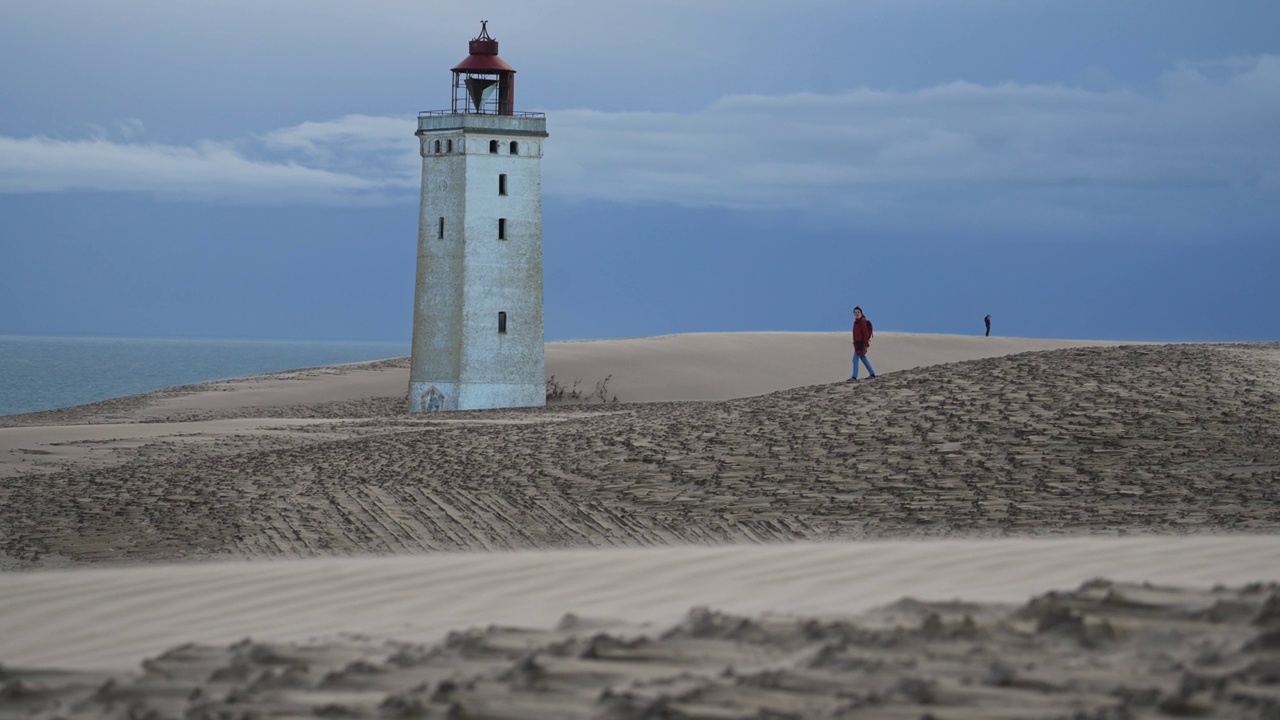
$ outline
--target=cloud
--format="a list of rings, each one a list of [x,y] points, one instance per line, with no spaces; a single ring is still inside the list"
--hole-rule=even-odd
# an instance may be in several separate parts
[[[114,121],[107,126],[89,123],[86,127],[94,138],[107,139],[117,137],[127,140],[145,135],[145,124],[137,117]]]
[[[698,112],[604,112],[590,109],[548,110],[549,139],[544,164],[544,191],[568,199],[730,208],[774,208],[872,218],[984,222],[984,216],[1022,217],[1022,222],[1149,223],[1157,216],[1174,225],[1231,206],[1266,223],[1275,223],[1280,141],[1280,57],[1261,57],[1176,66],[1147,94],[1125,89],[1091,90],[1057,85],[948,83],[912,91],[861,89],[830,94],[740,95],[722,97]],[[120,124],[122,139],[0,138],[0,192],[49,192],[76,189],[141,191],[169,197],[284,203],[408,201],[416,196],[419,167],[412,118],[350,115],[327,121],[307,122],[255,136],[183,147],[144,143],[142,122]]]
[[[1094,92],[1070,87],[1011,84],[988,86],[957,82],[910,92],[863,89],[833,95],[741,96],[724,98],[694,114],[602,113],[587,110],[563,111],[550,115],[546,186],[570,197],[736,207],[844,207],[865,192],[905,199],[919,191],[946,186],[968,190],[1006,186],[1026,189],[1072,186],[1161,188],[1185,185],[1262,187],[1280,159],[1280,58],[1265,55],[1218,78],[1192,65],[1182,65],[1165,78],[1158,95],[1145,96],[1129,91]]]
[[[1144,235],[1207,235],[1223,230],[1273,231],[1280,219],[1275,170],[1280,158],[1280,57],[1262,56],[1244,60],[1176,66],[1147,94],[1125,89],[1091,90],[1057,85],[949,83],[907,92],[863,88],[842,93],[723,97],[697,113],[603,113],[585,109],[550,113],[544,188],[567,198],[741,209],[768,208],[841,219],[853,226],[971,228],[1070,235],[1105,230]]]
[[[107,136],[69,140],[44,137],[14,138],[0,137],[0,193],[58,192],[76,190],[142,192],[170,199],[215,201],[254,204],[294,204],[323,203],[356,204],[382,203],[411,194],[418,179],[412,168],[416,145],[411,135],[412,119],[348,117],[328,123],[309,123],[233,142],[206,141],[186,146],[112,140]],[[141,123],[119,123],[122,136],[141,132]]]
[[[267,148],[279,151],[299,152],[319,160],[332,160],[338,148],[345,148],[348,153],[374,156],[399,153],[416,148],[416,142],[410,138],[415,129],[413,117],[381,117],[361,115],[349,115],[332,121],[322,122],[308,122],[270,132],[260,137],[259,142]]]

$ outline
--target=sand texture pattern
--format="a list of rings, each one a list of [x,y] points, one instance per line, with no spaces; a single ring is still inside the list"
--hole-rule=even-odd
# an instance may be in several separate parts
[[[920,368],[863,381],[812,386],[730,401],[600,405],[454,414],[428,419],[396,413],[296,425],[288,432],[234,434],[201,442],[158,442],[134,448],[123,462],[11,478],[0,485],[0,548],[10,565],[225,558],[258,558],[431,551],[823,540],[932,535],[1242,531],[1273,531],[1280,526],[1280,351],[1274,346],[1148,346],[1057,350]]]
[[[143,663],[141,673],[115,678],[93,673],[0,669],[0,716],[241,718],[274,717],[557,719],[610,720],[725,718],[792,720],[842,717],[923,719],[1068,718],[1087,720],[1158,717],[1272,718],[1280,714],[1280,588],[1264,584],[1196,590],[1094,580],[1074,591],[1047,593],[1017,608],[959,602],[902,601],[858,619],[737,616],[696,607],[675,625],[652,632],[629,631],[567,614],[554,629],[526,629],[498,626],[451,632],[440,644],[425,645],[355,636],[292,644],[244,641],[227,646],[181,645]]]
[[[879,378],[846,383],[848,340],[843,333],[743,333],[548,345],[548,371],[587,390],[606,376],[622,402],[559,403],[545,408],[414,416],[402,412],[408,373],[403,359],[241,378],[0,421],[0,717],[247,718],[280,717],[455,718],[1039,718],[1280,717],[1280,496],[1280,345],[1141,345],[885,334],[872,351]]]
[[[277,642],[302,642],[343,632],[423,643],[435,642],[453,630],[490,624],[537,628],[551,627],[567,612],[660,629],[678,622],[691,607],[702,605],[745,616],[779,612],[819,617],[855,615],[906,597],[1014,604],[1054,587],[1071,587],[1093,577],[1191,587],[1245,584],[1277,576],[1278,535],[1198,534],[1029,538],[868,540],[851,542],[436,553],[380,557],[218,562],[56,569],[0,575],[0,662],[7,666],[120,671],[136,667],[140,660],[184,642],[225,645],[246,637]]]

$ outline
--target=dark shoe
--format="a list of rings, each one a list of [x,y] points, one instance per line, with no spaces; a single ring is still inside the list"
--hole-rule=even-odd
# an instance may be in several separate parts
[[[873,373],[868,377],[873,378],[877,377],[875,376],[877,375]]]
[[[848,379],[847,382],[857,382],[858,380],[858,378],[854,377],[852,377]]]

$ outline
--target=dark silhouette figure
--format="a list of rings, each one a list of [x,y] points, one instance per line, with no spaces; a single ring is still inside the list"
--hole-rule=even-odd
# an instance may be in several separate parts
[[[984,319],[986,330],[986,336],[990,337],[991,325],[991,315],[987,314]]]

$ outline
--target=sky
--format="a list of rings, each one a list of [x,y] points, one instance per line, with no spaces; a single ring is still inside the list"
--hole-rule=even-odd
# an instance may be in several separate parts
[[[16,0],[0,10],[0,333],[407,341],[411,333],[420,173],[415,116],[450,105],[450,73],[485,20],[517,74],[516,109],[546,112],[549,135],[542,164],[546,338],[550,340],[632,337],[684,332],[847,330],[856,304],[884,331],[977,334],[987,313],[998,335],[1133,340],[1280,340],[1280,3],[1270,0],[811,0],[476,1],[334,0]]]

